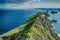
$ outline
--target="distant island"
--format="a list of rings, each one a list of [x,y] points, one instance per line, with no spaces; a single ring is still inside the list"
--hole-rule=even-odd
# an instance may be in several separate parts
[[[25,22],[20,26],[2,35],[0,35],[0,40],[60,40],[59,36],[57,35],[53,29],[52,24],[52,22],[46,17],[50,16],[48,13],[44,12],[40,12],[36,13],[36,14],[32,16],[25,20],[27,21]]]

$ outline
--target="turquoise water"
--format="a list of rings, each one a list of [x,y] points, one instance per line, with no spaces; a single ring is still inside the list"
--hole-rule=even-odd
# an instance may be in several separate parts
[[[52,24],[56,32],[60,34],[60,13],[59,10],[57,14],[49,14],[52,15],[48,18],[51,20],[53,19],[57,20],[57,23],[54,23]]]
[[[60,34],[60,9],[43,9],[38,8],[34,9],[30,9],[20,10],[10,10],[6,9],[8,10],[4,9],[0,9],[0,35],[9,31],[10,30],[15,28],[24,23],[26,19],[40,11],[49,11],[49,13],[51,16],[49,18],[50,20],[54,19],[57,20],[57,23],[53,23],[53,27],[55,30],[55,32]],[[50,12],[53,10],[55,10],[59,13],[55,14],[50,14]]]

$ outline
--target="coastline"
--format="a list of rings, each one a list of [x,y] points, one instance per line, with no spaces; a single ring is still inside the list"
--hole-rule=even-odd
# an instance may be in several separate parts
[[[54,23],[52,23],[53,29],[55,32],[56,33],[57,33],[57,34],[60,38],[60,34],[58,33],[56,31],[54,25]],[[48,17],[49,20],[52,20],[54,18]]]
[[[57,35],[60,37],[60,34]]]
[[[23,30],[27,24],[28,25],[33,20],[34,17],[36,19],[36,17],[39,17],[39,14],[41,18],[41,15],[39,13],[41,13],[41,12],[38,13],[32,16],[26,20],[26,22],[21,27],[19,26],[18,28],[12,30],[2,35],[1,35],[1,37],[0,37],[2,39],[2,38],[5,38],[5,39],[11,38],[13,35],[16,35],[19,34],[19,31]],[[51,37],[51,39],[57,39],[59,38],[58,36],[53,29],[51,24],[51,21],[47,17],[49,14],[46,14],[44,13],[47,16],[42,19],[39,20],[40,23],[40,20],[41,20],[41,23],[43,26],[42,27],[47,29],[45,29],[48,32],[48,30],[51,31],[49,32],[49,35]],[[44,21],[46,22],[47,24],[44,24]],[[42,20],[44,20],[43,22]],[[48,34],[45,34],[48,35]],[[38,19],[37,19],[38,20]],[[45,20],[44,20],[45,19]],[[26,29],[27,30],[27,29]],[[44,29],[43,29],[44,30]],[[42,33],[43,33],[43,32]],[[15,37],[15,36],[14,37]],[[56,38],[57,37],[57,38]]]

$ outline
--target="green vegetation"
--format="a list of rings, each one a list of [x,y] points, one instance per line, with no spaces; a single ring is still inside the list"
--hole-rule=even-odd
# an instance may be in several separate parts
[[[47,16],[51,16],[47,13],[45,12],[38,12],[38,14],[43,13]]]
[[[16,40],[20,40],[21,38],[27,38],[29,36],[29,33],[31,28],[34,23],[36,21],[37,17],[40,15],[36,14],[33,16],[30,17],[26,22],[29,22],[29,24],[25,26],[25,29],[23,29],[23,31],[21,32],[22,34],[20,34],[21,35],[16,38]],[[20,36],[21,36],[21,37]],[[20,38],[19,38],[20,37]]]
[[[26,23],[23,24],[23,25],[16,27],[18,28],[13,29],[8,32],[1,35],[0,36],[0,40],[2,39],[2,37],[6,36],[7,37],[19,32],[20,31],[24,29],[26,25],[27,26],[29,24],[36,19],[36,17],[38,17],[38,14],[35,15],[30,17],[26,22]],[[27,22],[28,20],[30,22]],[[34,20],[32,20],[33,18]],[[31,19],[32,21],[30,21]],[[35,19],[34,19],[34,18],[35,18]]]
[[[47,29],[45,24],[45,21],[46,21],[47,24],[50,24],[50,25],[47,25],[49,27],[51,24],[50,24],[50,21],[47,19],[47,17],[44,17],[46,20],[44,21],[44,20],[42,21],[40,18],[40,14],[41,12],[38,12],[38,13],[28,18],[25,23],[18,27],[17,28],[13,29],[11,31],[8,32],[3,34],[3,35],[0,36],[0,40],[2,40],[2,37],[8,37],[8,36],[11,36],[12,38],[9,39],[9,40],[57,40],[52,36],[50,31],[51,29],[49,28]],[[14,37],[12,37],[13,34],[18,33],[18,35],[16,37],[14,36]],[[48,14],[47,13],[43,12],[46,16],[51,16]],[[46,20],[47,20],[47,21]],[[44,21],[44,22],[43,21]],[[49,29],[49,30],[48,30]],[[8,39],[8,38],[7,39]]]
[[[39,16],[36,15],[35,17],[33,16],[30,18],[32,19],[28,18],[31,19],[26,21],[28,22],[31,21],[25,28],[22,32],[21,34],[20,32],[20,36],[19,34],[15,40],[23,40],[21,39],[28,40],[38,40],[36,39],[41,40],[55,40],[55,38],[51,35],[50,30],[46,29],[46,26],[44,24],[44,22],[43,22],[39,20]],[[46,15],[49,15],[47,14],[43,13]],[[39,14],[39,13],[38,12],[38,14]],[[35,20],[34,21],[34,19],[35,19]],[[38,20],[37,21],[37,19],[38,19]],[[47,21],[46,20],[46,22],[47,22]],[[42,23],[43,23],[43,24],[42,24]]]
[[[38,16],[39,18],[39,13],[36,14],[30,17],[26,20],[28,22],[34,19],[35,17],[35,20]]]

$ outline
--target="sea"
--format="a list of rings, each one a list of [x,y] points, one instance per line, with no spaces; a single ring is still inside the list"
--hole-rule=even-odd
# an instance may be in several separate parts
[[[19,26],[22,25],[25,21],[27,19],[31,16],[37,13],[38,12],[48,11],[48,12],[50,15],[51,16],[47,18],[50,20],[54,19],[58,21],[57,22],[53,22],[52,24],[53,28],[58,35],[60,34],[60,9],[58,8],[33,8],[31,9],[16,9],[18,10],[12,9],[0,9],[0,35],[1,35]],[[57,13],[56,14],[52,14],[51,11],[57,11]]]

